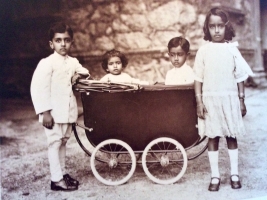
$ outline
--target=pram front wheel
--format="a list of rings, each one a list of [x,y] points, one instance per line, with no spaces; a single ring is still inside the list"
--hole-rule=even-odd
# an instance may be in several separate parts
[[[131,147],[126,143],[120,140],[114,139],[109,139],[104,141],[97,145],[92,154],[91,159],[91,168],[94,175],[99,181],[107,185],[118,185],[122,184],[126,182],[130,179],[134,172],[136,167],[136,158],[134,153]]]
[[[178,181],[182,177],[186,170],[187,166],[187,155],[185,150],[182,145],[172,138],[162,137],[154,140],[149,143],[146,147],[143,153],[142,158],[142,165],[145,172],[148,177],[153,181],[159,184],[171,184]]]

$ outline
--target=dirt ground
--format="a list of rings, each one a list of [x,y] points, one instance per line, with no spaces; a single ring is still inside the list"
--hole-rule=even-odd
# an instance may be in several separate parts
[[[220,140],[220,158],[219,162],[221,177],[221,186],[219,192],[210,192],[207,190],[210,179],[210,169],[206,150],[200,157],[188,162],[188,166],[184,175],[177,183],[170,185],[162,185],[156,184],[149,180],[143,171],[142,167],[138,165],[133,177],[125,184],[118,186],[107,186],[99,182],[93,175],[90,166],[90,158],[81,150],[73,135],[67,144],[67,169],[71,175],[77,178],[80,182],[79,190],[72,192],[55,192],[50,190],[50,178],[47,154],[46,139],[42,127],[38,122],[33,110],[32,104],[30,99],[1,99],[1,106],[0,122],[1,152],[1,199],[5,200],[14,199],[64,199],[68,200],[75,199],[106,199],[123,200],[128,199],[132,200],[139,199],[156,199],[163,200],[173,199],[186,200],[209,199],[224,200],[267,199],[267,163],[266,159],[267,145],[267,108],[266,104],[267,94],[267,85],[256,88],[246,88],[246,103],[248,112],[244,119],[247,130],[247,135],[243,138],[238,138],[239,146],[239,172],[242,184],[242,188],[238,190],[231,189],[229,178],[230,173],[229,160],[225,140]]]

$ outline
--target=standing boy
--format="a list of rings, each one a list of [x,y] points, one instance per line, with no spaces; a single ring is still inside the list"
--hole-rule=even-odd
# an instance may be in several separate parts
[[[185,63],[188,55],[190,54],[189,51],[190,45],[188,41],[184,38],[180,37],[175,37],[170,40],[168,44],[168,48],[170,60],[174,68],[168,71],[166,75],[165,84],[166,85],[178,85],[193,84],[194,82],[194,76],[193,69]]]
[[[69,51],[73,42],[73,31],[69,26],[61,22],[60,23],[56,23],[49,29],[49,44],[54,53],[40,61],[33,75],[31,85],[31,94],[34,107],[36,112],[39,116],[39,121],[43,124],[48,143],[48,157],[51,175],[51,190],[55,190],[70,191],[78,189],[79,182],[71,177],[65,171],[66,144],[72,132],[71,123],[76,122],[78,114],[77,103],[72,90],[71,78],[75,80],[83,76],[89,76],[88,70],[81,65],[76,58],[68,56]]]

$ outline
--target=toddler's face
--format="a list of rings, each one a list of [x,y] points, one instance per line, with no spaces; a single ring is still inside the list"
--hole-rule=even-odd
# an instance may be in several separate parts
[[[172,47],[169,52],[168,55],[169,53],[170,60],[173,66],[179,68],[184,64],[189,53],[187,53],[180,47],[182,46],[177,46],[179,47]]]
[[[59,54],[63,56],[66,56],[68,53],[71,47],[73,41],[68,33],[69,32],[64,32],[66,33],[55,33],[54,37],[53,37],[52,41],[49,41],[50,47],[54,50]]]
[[[212,15],[211,14],[209,21],[208,28],[209,26],[209,32],[211,36],[212,40],[212,42],[219,43],[224,42],[225,34],[225,24],[221,18],[220,16]]]
[[[107,71],[111,73],[112,74],[117,75],[121,74],[121,73],[123,69],[121,59],[118,57],[111,57],[108,61],[108,67]]]

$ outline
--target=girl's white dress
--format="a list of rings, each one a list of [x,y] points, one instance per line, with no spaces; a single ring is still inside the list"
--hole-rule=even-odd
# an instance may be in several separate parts
[[[233,137],[244,134],[245,130],[240,109],[240,101],[238,97],[238,90],[237,83],[246,80],[248,76],[253,74],[250,68],[237,48],[237,42],[233,43],[214,43],[210,42],[199,49],[196,55],[194,67],[195,80],[203,83],[202,88],[202,99],[207,111],[205,115],[205,120],[198,118],[198,126],[200,137],[206,136],[212,138],[218,136],[222,137],[226,136]]]

